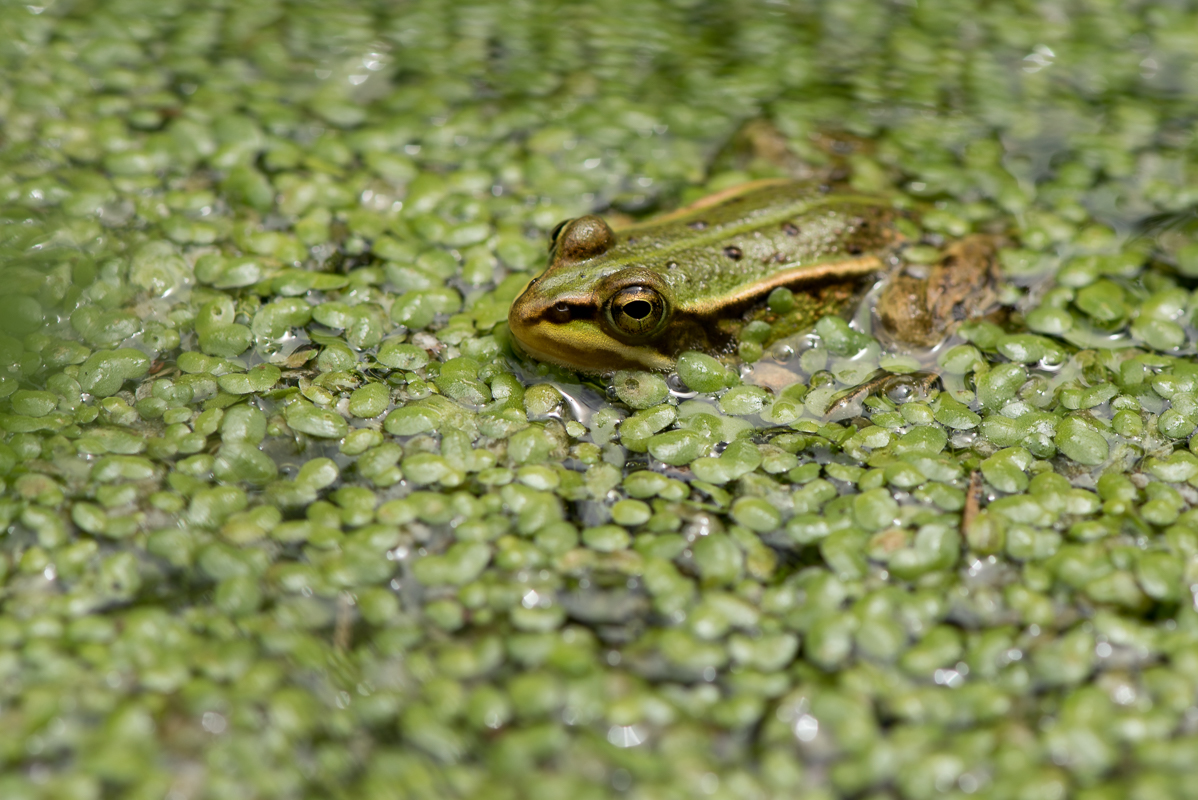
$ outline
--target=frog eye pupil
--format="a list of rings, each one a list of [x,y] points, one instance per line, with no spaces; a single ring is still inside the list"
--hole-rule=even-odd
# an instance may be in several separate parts
[[[652,310],[652,306],[648,301],[642,300],[635,300],[625,304],[622,308],[623,313],[632,318],[638,320],[642,320],[649,316]]]
[[[666,305],[662,296],[651,287],[636,285],[624,288],[615,295],[608,306],[607,315],[610,323],[618,333],[635,338],[651,336],[658,332],[667,315]]]

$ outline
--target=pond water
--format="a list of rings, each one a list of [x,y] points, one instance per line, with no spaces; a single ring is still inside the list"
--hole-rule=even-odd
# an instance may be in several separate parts
[[[1198,795],[1190,778],[1198,748],[1198,445],[1197,144],[1198,12],[1182,3],[788,2],[273,2],[84,1],[0,6],[0,738],[0,798],[772,798],[1171,798]],[[626,224],[755,178],[829,175],[909,213],[912,260],[928,263],[970,233],[1001,237],[1000,315],[965,322],[936,350],[914,355],[872,338],[869,291],[857,307],[766,345],[681,361],[676,374],[582,378],[519,358],[505,329],[509,303],[545,263],[547,234],[560,220],[592,212]],[[829,418],[828,403],[880,370],[936,372],[935,385],[866,396]],[[736,146],[747,125],[772,131],[773,153]]]

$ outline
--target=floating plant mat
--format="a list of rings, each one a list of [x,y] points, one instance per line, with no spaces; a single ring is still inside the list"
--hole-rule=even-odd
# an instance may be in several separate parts
[[[0,798],[31,798],[867,797],[1164,798],[1197,796],[1198,687],[1198,459],[1189,446],[1198,421],[1196,175],[1198,15],[1177,4],[813,3],[398,3],[78,2],[0,6]],[[832,317],[774,343],[752,325],[734,357],[685,356],[674,376],[626,373],[596,384],[514,358],[504,328],[509,303],[544,263],[546,235],[559,220],[591,212],[640,219],[740,182],[781,174],[775,159],[730,156],[725,144],[754,119],[776,128],[794,165],[841,170],[855,191],[887,195],[919,222],[906,257],[931,262],[948,242],[974,232],[1001,233],[1004,320],[970,322],[930,358],[939,389],[864,398],[846,419],[825,419],[827,401],[881,369],[903,373],[930,366],[872,339],[867,315]]]

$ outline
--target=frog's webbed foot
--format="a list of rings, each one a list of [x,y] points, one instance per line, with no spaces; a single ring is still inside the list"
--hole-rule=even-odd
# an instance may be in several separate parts
[[[896,374],[880,370],[864,382],[834,396],[824,415],[825,421],[835,421],[862,416],[865,398],[882,395],[897,403],[901,403],[916,399],[927,399],[939,380],[939,375],[929,372],[919,372],[903,374]]]

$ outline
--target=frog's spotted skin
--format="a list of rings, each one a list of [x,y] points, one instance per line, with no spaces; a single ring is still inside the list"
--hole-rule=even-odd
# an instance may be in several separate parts
[[[868,196],[831,194],[808,182],[771,181],[747,185],[706,199],[663,218],[614,231],[596,216],[569,221],[557,233],[548,269],[527,287],[511,308],[508,321],[519,345],[533,357],[583,372],[601,373],[619,369],[669,369],[684,350],[721,351],[730,341],[720,323],[761,302],[777,287],[818,295],[830,286],[853,284],[883,268],[885,255],[901,240],[893,225],[896,214],[885,201]]]

